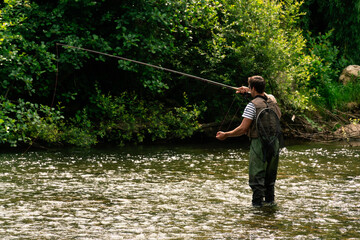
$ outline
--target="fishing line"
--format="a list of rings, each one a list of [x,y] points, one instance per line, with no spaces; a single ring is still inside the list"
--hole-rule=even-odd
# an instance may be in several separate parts
[[[56,94],[58,82],[59,64],[59,58],[58,43],[56,46],[56,47],[57,64],[56,65],[56,76],[54,90],[51,105],[50,107],[52,108],[53,107]],[[22,154],[24,154],[28,152],[33,145],[34,143],[38,138],[40,134],[41,132],[42,134],[43,129],[41,129],[37,134],[35,138],[34,138],[26,149]]]
[[[93,50],[91,49],[83,48],[65,44],[60,43],[56,43],[56,50],[58,59],[59,59],[58,52],[58,46],[61,46],[65,48],[69,48],[76,49],[93,53],[122,60],[154,68],[164,71],[170,72],[198,80],[217,86],[234,90],[237,90],[237,88],[232,86],[217,82],[204,78],[174,70],[151,64],[131,59],[123,57],[117,56],[102,52]],[[234,102],[237,97],[237,95],[236,94],[225,116],[220,125],[219,130],[221,129],[231,109]],[[55,87],[52,101],[52,105],[53,105],[55,97],[58,80],[58,73],[59,63],[57,63],[57,67],[56,78]],[[231,125],[240,107],[236,110],[236,112],[232,118],[228,127],[228,130]],[[247,98],[246,94],[242,94],[244,98]]]
[[[226,130],[227,131],[230,129],[231,125],[233,122],[233,121],[237,115],[238,112],[241,106],[239,105],[237,109],[230,122]],[[236,95],[235,95],[234,99],[237,98],[239,97]]]
[[[231,104],[227,111],[227,112],[220,125],[218,129],[219,132],[221,130],[225,120],[226,120],[227,117],[229,113],[231,108],[232,108],[232,106],[235,101],[236,95],[235,95]]]
[[[60,43],[56,43],[56,54],[57,58],[56,71],[56,77],[55,81],[54,90],[51,103],[51,107],[53,107],[56,95],[58,82],[59,68],[59,53],[58,46],[61,46],[67,48],[71,48],[89,52],[114,58],[122,60],[131,62],[142,65],[177,74],[198,80],[217,86],[234,90],[237,90],[237,88],[232,86],[217,82],[204,78],[189,74],[163,67],[143,62],[123,57],[113,55],[106,53],[85,48],[78,47]],[[221,128],[226,118],[229,113],[232,106],[237,96],[235,94],[235,96],[231,105],[229,108],[227,113],[224,119],[221,124],[219,129]],[[23,154],[27,152],[31,148],[41,132],[42,131],[40,131],[35,138],[28,147]],[[233,120],[239,109],[237,109],[237,110],[231,121],[229,125],[229,128]]]
[[[235,95],[231,104],[227,111],[227,112],[218,129],[219,132],[221,130],[228,115],[236,99],[238,99],[238,95]],[[234,120],[237,115],[237,114],[241,107],[241,105],[239,105],[235,112],[235,113],[232,117],[230,122],[225,130],[226,131],[228,131],[230,128]],[[242,94],[243,97],[247,99],[249,97],[246,95]]]
[[[59,45],[65,47],[81,50],[110,57],[118,59],[135,63],[142,65],[148,66],[154,68],[169,72],[170,72],[181,75],[198,80],[211,84],[222,87],[234,90],[237,90],[237,88],[232,86],[217,82],[204,78],[189,74],[163,67],[143,62],[131,59],[113,55],[89,49],[73,46],[60,43],[56,43],[57,47]]]
[[[54,102],[57,89],[58,80],[59,66],[59,57],[58,44],[56,44],[56,52],[57,60],[56,75],[54,90],[52,100],[51,107],[53,106]]]
[[[51,105],[50,107],[52,108],[53,106],[56,94],[58,81],[59,63],[59,56],[58,47],[56,44],[56,54],[57,58],[56,71],[56,76],[54,90]],[[26,149],[22,154],[24,154],[28,152],[33,145],[34,143],[38,138],[40,134],[41,132],[42,134],[43,129],[41,129],[37,134],[35,138],[34,138]]]

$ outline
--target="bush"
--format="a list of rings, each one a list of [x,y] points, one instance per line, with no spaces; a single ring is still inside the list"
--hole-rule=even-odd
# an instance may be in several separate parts
[[[40,26],[40,23],[32,21],[29,17],[37,11],[36,5],[26,0],[9,0],[1,7],[0,14],[1,23],[0,27],[0,93],[7,97],[27,97],[35,94],[38,96],[45,96],[50,93],[49,88],[48,73],[52,73],[56,70],[54,62],[56,56],[49,51],[49,47],[43,41],[38,41],[35,29]],[[34,84],[35,81],[44,83],[36,91]]]
[[[184,96],[185,106],[168,108],[158,101],[149,102],[139,98],[136,94],[124,92],[119,96],[114,96],[102,94],[100,90],[97,90],[97,94],[90,99],[91,104],[83,110],[82,119],[87,118],[91,119],[94,132],[96,132],[97,136],[105,141],[118,143],[122,145],[128,142],[138,143],[142,142],[146,139],[153,141],[160,139],[182,139],[190,136],[201,127],[197,120],[201,112],[205,110],[204,106],[190,105],[187,100],[186,95]],[[86,128],[90,127],[90,122],[89,124]]]
[[[59,42],[70,45],[92,49],[162,66],[236,86],[246,84],[247,77],[257,74],[262,75],[268,80],[270,92],[283,99],[287,106],[306,108],[308,105],[301,89],[294,99],[288,90],[296,88],[298,77],[290,69],[298,64],[305,42],[300,29],[296,28],[300,5],[297,0],[283,1],[224,1],[206,0],[202,1],[160,0],[121,1],[117,2],[80,0],[76,1],[47,1],[7,0],[2,8],[1,16],[4,21],[0,33],[0,60],[3,66],[0,70],[0,90],[7,93],[8,86],[13,86],[12,94],[30,92],[39,98],[48,98],[52,95],[53,78],[55,67],[55,43]],[[119,95],[124,91],[143,91],[154,96],[164,95],[181,102],[181,92],[187,92],[192,103],[207,99],[209,111],[208,121],[213,121],[218,115],[216,106],[227,106],[231,100],[219,94],[217,90],[208,88],[204,91],[204,83],[196,82],[184,85],[184,78],[172,75],[165,72],[123,61],[115,62],[111,59],[84,51],[62,48],[59,55],[60,70],[56,100],[66,103],[69,94],[76,93],[85,100],[98,76],[94,76],[94,65],[102,63],[114,67],[113,74],[119,68],[117,89],[112,89],[112,95]],[[103,89],[112,88],[114,76],[108,73],[107,78],[103,77],[100,85]],[[180,89],[175,95],[173,89]]]
[[[25,143],[30,144],[34,139],[50,143],[61,142],[61,131],[58,125],[62,120],[64,118],[59,111],[47,106],[32,103],[19,99],[16,104],[1,96],[0,100],[1,104],[0,117],[0,143],[7,143],[14,147],[21,143]]]
[[[329,31],[328,33],[314,37],[308,36],[308,47],[309,55],[313,58],[309,65],[309,69],[310,81],[307,87],[315,93],[312,95],[311,100],[322,107],[333,109],[343,106],[345,98],[351,101],[350,93],[352,92],[349,86],[343,86],[338,80],[342,69],[350,63],[346,59],[339,55],[339,50],[330,40],[333,31]]]
[[[76,117],[70,118],[70,119],[66,125],[64,123],[63,129],[64,133],[62,137],[62,141],[69,144],[82,147],[89,147],[94,145],[98,143],[97,138],[96,132],[93,131],[93,126],[92,122],[88,119],[87,113],[84,108],[84,110],[82,111],[78,111],[75,116]]]

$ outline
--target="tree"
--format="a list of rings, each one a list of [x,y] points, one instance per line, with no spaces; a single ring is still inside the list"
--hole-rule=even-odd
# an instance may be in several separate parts
[[[247,77],[257,74],[262,75],[267,79],[270,92],[274,93],[286,109],[290,111],[297,109],[303,110],[309,107],[307,88],[309,81],[307,65],[314,58],[304,52],[305,42],[301,30],[297,27],[300,5],[296,0],[285,1],[257,0],[202,0],[196,1],[170,0],[106,1],[83,0],[75,1],[71,0],[53,1],[7,0],[2,7],[1,12],[2,25],[0,35],[0,62],[3,66],[0,70],[1,93],[11,100],[19,97],[49,105],[56,85],[55,103],[61,102],[66,115],[75,118],[70,122],[87,129],[84,137],[92,133],[104,134],[101,123],[102,108],[93,98],[103,92],[111,94],[107,97],[108,105],[112,109],[123,104],[133,112],[127,113],[135,119],[143,119],[146,112],[130,106],[132,102],[144,102],[163,108],[177,114],[173,115],[154,110],[154,114],[164,114],[171,119],[181,116],[191,116],[192,121],[196,121],[201,115],[205,122],[219,120],[219,109],[226,109],[232,100],[231,93],[196,81],[155,69],[113,59],[72,48],[65,48],[55,45],[59,43],[87,48],[177,70],[235,86],[247,84]],[[205,101],[208,109],[206,113],[192,104]],[[128,98],[122,99],[124,92],[135,93]],[[59,66],[58,79],[54,80],[57,63]],[[114,118],[114,126],[125,126]],[[130,130],[138,131],[139,127],[134,124]],[[187,97],[184,102],[184,91]],[[189,122],[188,126],[196,126]]]
[[[360,56],[358,53],[360,50],[360,31],[359,27],[360,21],[360,0],[306,0],[302,7],[302,11],[306,12],[306,14],[302,19],[301,23],[303,29],[311,32],[315,35],[320,33],[324,34],[332,30],[333,30],[333,43],[338,46],[342,53],[344,55],[351,60],[353,64],[360,63]]]

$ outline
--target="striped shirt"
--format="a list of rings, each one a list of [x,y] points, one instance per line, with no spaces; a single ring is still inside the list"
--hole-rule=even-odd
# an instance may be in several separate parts
[[[256,110],[255,105],[251,102],[246,105],[248,106],[246,106],[242,116],[243,118],[247,118],[252,120],[256,119]]]
[[[246,106],[242,116],[243,118],[247,118],[253,120],[257,119],[256,118],[256,110],[255,105],[251,102],[246,105],[248,106]],[[266,94],[265,92],[266,97],[270,98],[274,103],[278,103],[277,102],[275,98],[272,94]]]

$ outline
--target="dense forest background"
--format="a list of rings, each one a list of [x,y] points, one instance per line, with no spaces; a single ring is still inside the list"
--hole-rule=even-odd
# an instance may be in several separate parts
[[[360,81],[356,79],[346,84],[339,82],[340,73],[347,65],[360,64],[360,0],[346,0],[191,0],[187,1],[181,0],[60,0],[56,1],[6,0],[1,3],[0,26],[0,143],[11,146],[28,145],[36,142],[44,145],[63,144],[86,146],[109,142],[119,144],[187,138],[201,131],[206,124],[223,122],[225,116],[231,117],[248,102],[232,91],[164,71],[57,44],[58,43],[89,49],[153,64],[202,77],[233,86],[247,85],[247,78],[252,75],[262,75],[267,81],[267,92],[274,94],[283,110],[285,128],[303,128],[305,123],[317,132],[334,131],[344,124],[358,119],[350,119],[359,108],[360,98],[358,92]]]

